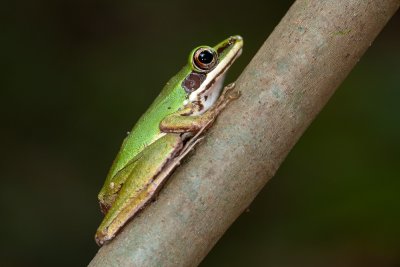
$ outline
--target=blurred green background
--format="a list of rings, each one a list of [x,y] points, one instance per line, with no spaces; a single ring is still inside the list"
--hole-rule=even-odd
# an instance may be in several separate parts
[[[245,40],[244,52],[229,74],[228,81],[233,81],[250,60],[290,6],[293,1],[120,1],[39,1],[0,3],[3,21],[1,35],[1,108],[2,119],[0,135],[1,155],[1,235],[0,266],[85,266],[98,250],[92,237],[101,219],[96,197],[112,161],[126,133],[159,92],[165,82],[185,64],[189,50],[200,44],[214,44],[232,34],[241,34]],[[276,176],[259,195],[248,211],[238,219],[204,261],[203,266],[400,266],[400,51],[400,15],[396,14],[290,154]]]

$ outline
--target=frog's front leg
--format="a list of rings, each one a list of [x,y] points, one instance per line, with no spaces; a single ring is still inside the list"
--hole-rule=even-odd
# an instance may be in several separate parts
[[[236,99],[240,96],[240,92],[234,90],[235,84],[233,83],[227,86],[226,86],[223,92],[214,105],[207,111],[200,115],[190,115],[199,110],[197,104],[190,103],[183,109],[166,117],[161,121],[160,125],[160,129],[162,132],[171,133],[197,132],[206,127],[210,126],[212,121],[214,121],[221,111],[232,101]]]

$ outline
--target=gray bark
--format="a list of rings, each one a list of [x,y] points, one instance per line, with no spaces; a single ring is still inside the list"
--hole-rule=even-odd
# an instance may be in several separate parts
[[[293,5],[244,71],[237,81],[237,89],[242,92],[241,98],[230,104],[207,134],[205,139],[171,177],[156,201],[150,205],[137,217],[108,245],[102,247],[89,266],[197,266],[237,217],[248,207],[257,194],[274,174],[295,143],[358,61],[399,6],[400,0],[342,0],[338,1],[298,0]]]

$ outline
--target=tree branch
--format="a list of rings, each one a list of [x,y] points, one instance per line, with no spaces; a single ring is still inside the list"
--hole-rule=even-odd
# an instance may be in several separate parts
[[[243,95],[228,107],[220,116],[203,141],[185,163],[170,177],[170,181],[161,192],[156,202],[152,203],[137,217],[109,244],[101,248],[89,266],[197,266],[232,223],[250,204],[257,194],[272,176],[301,135],[345,78],[399,6],[400,0],[347,0],[337,1],[297,0],[244,71],[237,81],[237,88]]]

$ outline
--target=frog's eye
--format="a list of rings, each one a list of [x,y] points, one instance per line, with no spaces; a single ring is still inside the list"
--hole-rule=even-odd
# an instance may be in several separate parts
[[[207,71],[213,69],[215,66],[218,60],[217,54],[215,50],[210,47],[201,47],[196,50],[193,55],[193,63],[195,68],[201,72]]]

